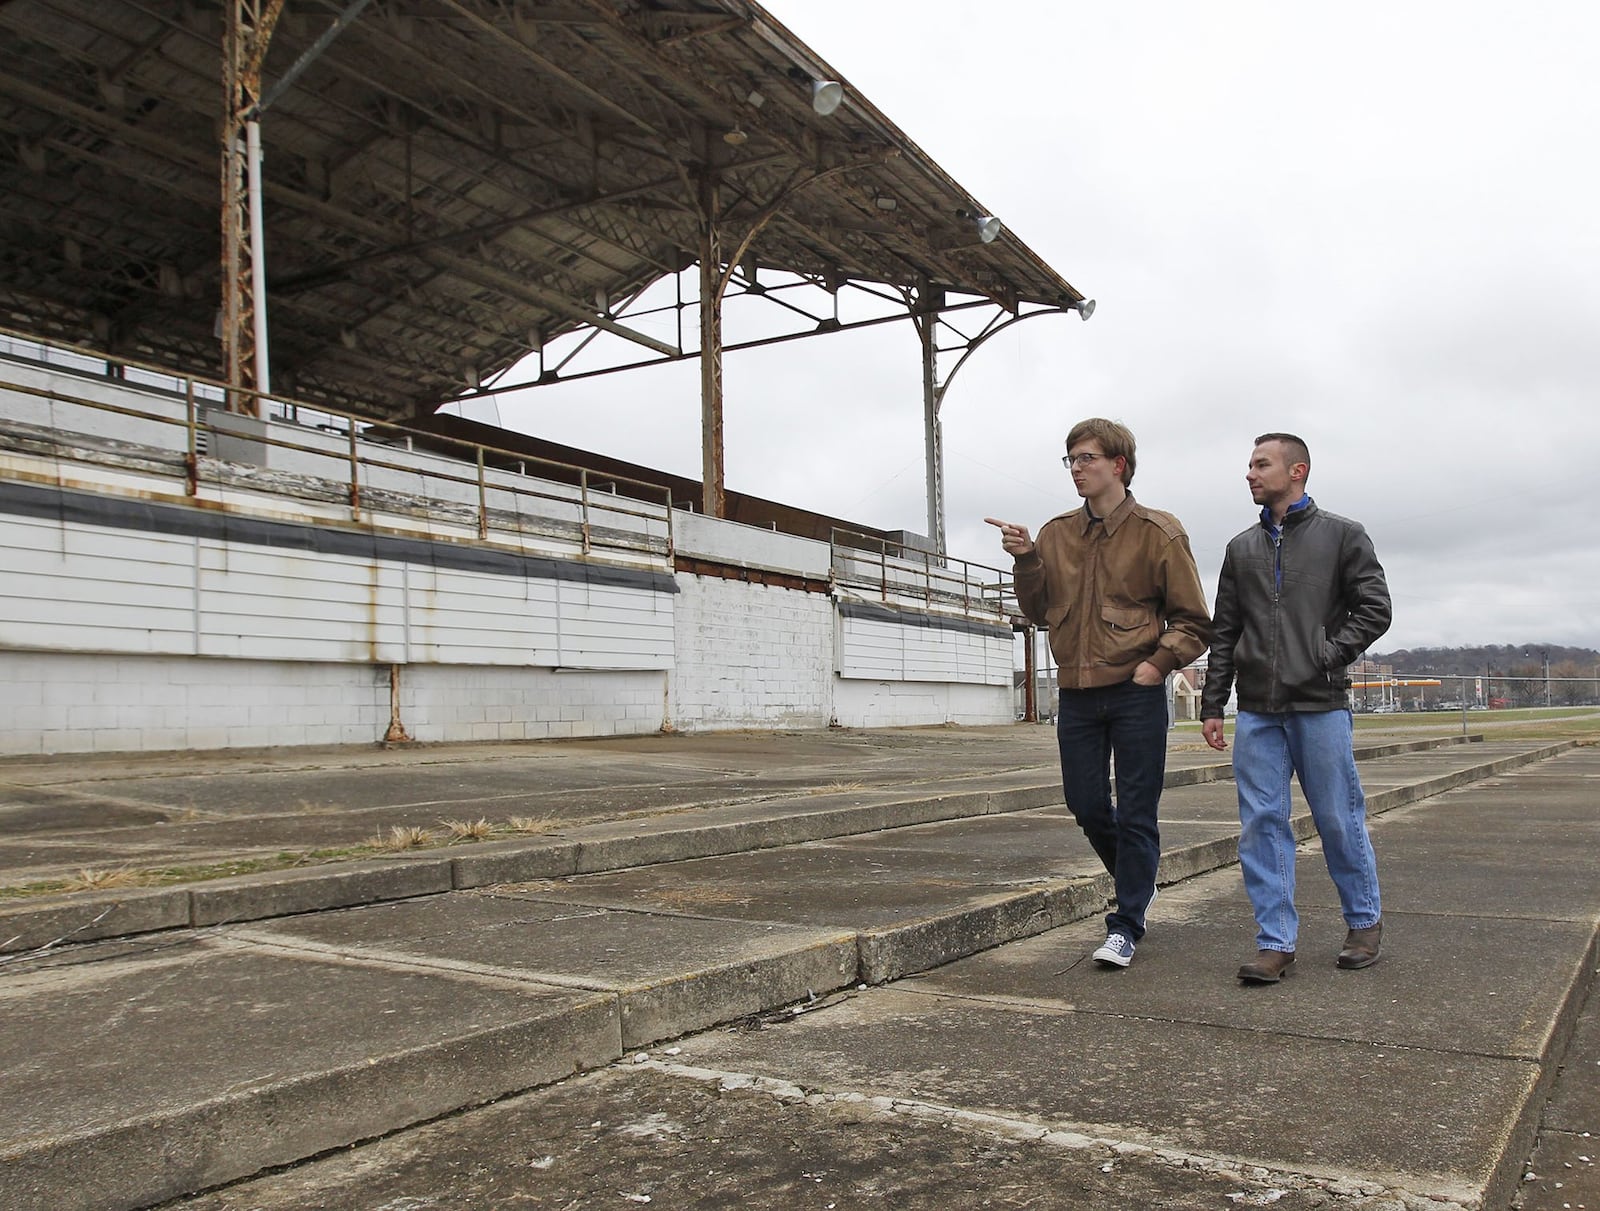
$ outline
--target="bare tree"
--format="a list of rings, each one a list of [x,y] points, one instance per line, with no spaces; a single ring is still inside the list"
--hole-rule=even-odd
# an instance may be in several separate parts
[[[1570,706],[1590,701],[1595,695],[1595,683],[1585,676],[1592,671],[1575,661],[1567,660],[1553,665],[1551,671],[1551,696],[1553,702]]]
[[[1522,664],[1511,667],[1503,696],[1514,706],[1524,707],[1544,704],[1544,687],[1542,666],[1535,664]]]

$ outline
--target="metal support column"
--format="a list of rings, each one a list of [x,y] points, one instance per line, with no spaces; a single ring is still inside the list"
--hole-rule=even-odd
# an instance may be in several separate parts
[[[699,258],[700,300],[700,348],[702,411],[702,510],[707,517],[725,517],[722,349],[721,305],[725,281],[721,269],[721,248],[719,228],[720,187],[716,173],[708,168],[699,178],[700,239]]]
[[[223,58],[224,108],[221,147],[221,281],[220,336],[224,378],[230,387],[265,391],[265,301],[258,284],[264,280],[260,231],[259,158],[252,162],[252,148],[259,157],[259,138],[249,137],[261,97],[262,67],[272,33],[284,7],[284,0],[232,0],[225,6]],[[238,391],[229,393],[229,409],[259,415],[259,396]]]
[[[1036,628],[1029,624],[1022,627],[1021,631],[1024,641],[1024,669],[1025,675],[1023,720],[1030,723],[1038,723],[1037,681],[1038,669],[1035,640]]]
[[[946,552],[946,539],[942,431],[939,413],[943,394],[937,382],[937,349],[938,301],[925,286],[919,290],[918,303],[913,315],[920,342],[924,417],[926,492],[928,536],[936,552],[942,555]]]

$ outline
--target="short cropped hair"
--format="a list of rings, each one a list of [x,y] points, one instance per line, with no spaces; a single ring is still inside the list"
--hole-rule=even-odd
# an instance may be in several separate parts
[[[1308,475],[1311,461],[1308,448],[1304,440],[1294,434],[1279,432],[1273,432],[1258,436],[1255,440],[1255,446],[1271,441],[1280,442],[1285,448],[1285,453],[1291,465],[1295,463],[1305,463]]]
[[[1076,423],[1069,432],[1066,442],[1068,451],[1082,440],[1093,440],[1098,443],[1103,454],[1109,458],[1123,457],[1125,463],[1121,478],[1125,487],[1131,485],[1136,465],[1136,444],[1132,432],[1121,423],[1103,418],[1089,418]]]

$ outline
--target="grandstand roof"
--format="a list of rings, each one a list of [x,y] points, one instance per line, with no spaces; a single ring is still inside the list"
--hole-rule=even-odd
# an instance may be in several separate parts
[[[1068,305],[1083,296],[1009,231],[982,244],[972,218],[988,211],[851,86],[831,116],[812,108],[811,80],[840,78],[825,61],[749,0],[293,0],[273,29],[262,72],[266,259],[274,388],[378,418],[418,418],[563,334],[596,328],[638,343],[645,356],[694,357],[695,350],[630,327],[618,304],[696,261],[700,225],[696,183],[710,166],[722,181],[723,250],[728,257],[756,225],[747,260],[835,287],[848,280],[979,295],[1007,307]],[[269,9],[277,0],[0,0],[0,327],[218,374],[225,3]],[[352,18],[319,53],[314,46],[343,16]]]

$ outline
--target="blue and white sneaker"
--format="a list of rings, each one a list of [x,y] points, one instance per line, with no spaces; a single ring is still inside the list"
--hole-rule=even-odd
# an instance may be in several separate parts
[[[1126,968],[1131,964],[1135,951],[1135,945],[1131,938],[1119,931],[1111,931],[1107,936],[1105,941],[1092,955],[1093,960],[1104,965]]]

